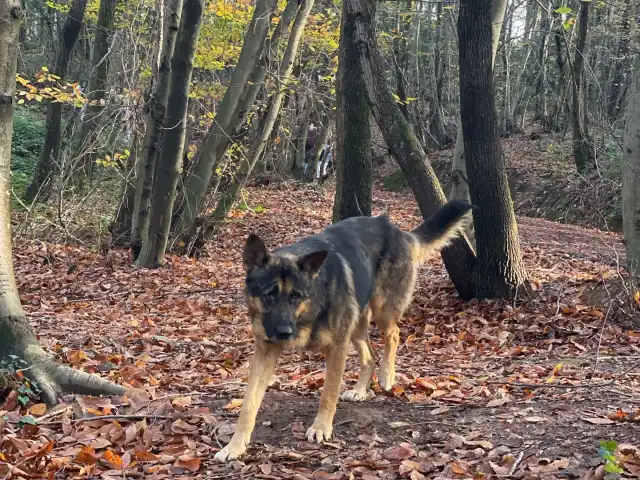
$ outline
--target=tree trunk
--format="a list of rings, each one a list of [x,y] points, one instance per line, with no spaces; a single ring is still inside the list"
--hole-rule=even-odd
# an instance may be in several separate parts
[[[181,204],[181,209],[175,230],[178,235],[189,230],[193,227],[203,199],[209,187],[216,162],[218,144],[231,134],[230,128],[238,115],[237,109],[248,80],[262,52],[270,25],[272,16],[277,4],[277,0],[257,0],[252,19],[247,29],[247,33],[236,65],[223,98],[217,110],[215,122],[198,152],[186,177]]]
[[[336,188],[332,219],[334,223],[354,216],[370,216],[372,207],[372,156],[371,111],[369,107],[366,88],[364,84],[363,72],[358,63],[359,55],[357,40],[356,22],[352,14],[348,11],[347,3],[343,2],[341,22],[339,57],[336,88],[337,113],[336,122]],[[405,123],[409,123],[408,112],[402,113]],[[373,3],[369,15],[375,16],[375,4]],[[405,82],[402,77],[397,82]]]
[[[618,42],[616,55],[614,61],[612,82],[611,82],[608,101],[608,115],[611,120],[616,120],[621,110],[621,104],[624,98],[626,91],[625,72],[628,68],[627,56],[629,55],[630,29],[630,19],[633,18],[631,8],[632,0],[625,0],[626,5],[622,13],[620,29],[618,33]]]
[[[584,108],[582,91],[584,87],[583,80],[584,63],[586,52],[586,39],[588,30],[589,16],[589,8],[592,0],[586,1],[580,0],[581,7],[578,19],[578,29],[574,62],[573,69],[572,87],[573,92],[572,101],[572,131],[573,149],[577,171],[582,174],[587,173],[595,168],[595,159],[590,144],[590,140],[588,132],[587,118],[584,114]]]
[[[144,244],[148,239],[150,217],[149,212],[156,165],[162,139],[162,127],[167,107],[172,72],[171,64],[181,17],[183,0],[168,0],[167,8],[166,30],[163,35],[159,55],[160,59],[157,77],[153,90],[151,103],[146,121],[146,130],[141,157],[138,162],[137,169],[137,180],[134,203],[134,212],[131,235],[131,247],[132,261],[136,261]],[[158,28],[165,28],[164,24]]]
[[[363,78],[370,107],[387,145],[406,178],[414,194],[422,215],[427,218],[446,202],[446,197],[431,166],[428,162],[420,144],[400,111],[386,82],[383,63],[373,25],[374,0],[345,0],[350,21],[355,23],[356,40],[359,50],[358,62],[363,73]],[[469,299],[473,297],[473,287],[471,281],[471,274],[475,259],[473,249],[465,238],[459,237],[442,252],[444,262],[453,283],[462,298]]]
[[[551,27],[551,4],[548,0],[546,3],[546,11],[543,10],[541,20],[537,57],[538,63],[538,71],[535,82],[535,110],[534,119],[542,124],[543,131],[548,131],[549,123],[546,93],[546,88],[547,84],[546,75],[547,41]]]
[[[112,245],[120,247],[125,247],[130,244],[132,223],[133,222],[134,206],[136,190],[136,168],[139,156],[139,146],[140,140],[138,132],[135,131],[130,153],[125,167],[123,170],[123,186],[121,200],[116,211],[115,217],[109,226],[109,230],[112,238]]]
[[[220,224],[226,217],[236,200],[238,191],[244,186],[252,171],[263,153],[280,112],[293,69],[294,62],[309,15],[315,0],[304,0],[293,24],[285,51],[279,67],[277,90],[270,103],[264,122],[264,126],[261,132],[252,143],[245,161],[241,165],[236,175],[222,194],[214,211],[205,223],[205,227],[199,231],[189,246],[189,254],[196,254],[207,240],[217,233]]]
[[[623,183],[623,199],[622,203],[623,227],[627,259],[627,269],[636,279],[640,274],[640,138],[640,55],[636,55],[633,77],[626,114],[626,121],[624,141],[624,156],[622,177]]]
[[[118,0],[100,0],[100,4],[97,21],[92,56],[92,66],[87,97],[90,102],[86,107],[83,120],[77,154],[74,158],[79,158],[79,167],[76,173],[77,183],[82,186],[91,181],[97,150],[98,143],[100,117],[104,109],[104,102],[108,85],[110,42],[113,34],[116,8]]]
[[[445,53],[443,48],[444,42],[444,30],[443,7],[442,2],[438,2],[436,8],[436,34],[434,58],[434,64],[435,90],[432,103],[432,113],[429,127],[430,137],[434,143],[433,147],[440,149],[452,142],[452,138],[447,132],[444,123],[444,117],[442,109],[443,89],[445,74],[445,66],[444,57]]]
[[[91,375],[57,363],[41,347],[21,305],[15,279],[12,258],[10,210],[10,196],[5,194],[0,196],[0,276],[0,363],[16,365],[30,379],[35,382],[41,391],[41,398],[50,406],[55,405],[61,392],[72,392],[88,394],[106,394],[121,395],[125,392],[125,388],[111,383],[96,375]],[[20,1],[16,0],[5,0],[0,3],[0,56],[0,191],[11,192],[10,168],[13,115],[13,99],[19,43],[18,42],[21,17]]]
[[[527,278],[521,253],[515,216],[506,173],[504,157],[501,149],[495,105],[493,82],[493,62],[486,61],[495,53],[492,46],[492,0],[461,0],[458,22],[460,73],[461,118],[471,199],[479,209],[473,212],[477,239],[477,264],[474,270],[474,285],[476,298],[511,298]]]
[[[465,150],[466,143],[463,137],[463,130],[460,126],[457,133],[456,142],[452,164],[451,185],[448,200],[461,200],[470,201],[468,178],[466,169]],[[507,4],[507,0],[495,0],[492,2],[491,19],[492,24],[491,59],[491,66],[492,72],[495,63],[495,59],[499,43],[501,29],[504,21]],[[466,230],[467,236],[475,247],[475,241],[474,224],[469,224]]]
[[[164,123],[163,141],[156,171],[151,202],[147,240],[143,245],[136,262],[139,267],[156,268],[163,265],[171,223],[171,219],[177,186],[182,170],[182,157],[185,139],[189,90],[197,42],[201,26],[205,0],[184,0],[177,38],[171,62],[171,74],[170,91]]]
[[[306,178],[312,181],[315,179],[318,168],[318,164],[320,163],[320,157],[329,137],[331,129],[331,104],[327,105],[327,112],[325,112],[322,123],[322,133],[318,136],[312,160],[307,172]],[[323,172],[322,168],[320,168],[320,172]]]
[[[46,201],[50,196],[59,159],[62,125],[62,103],[51,101],[47,108],[46,134],[43,147],[34,171],[34,175],[31,183],[25,192],[25,203],[31,203],[35,201],[42,202]],[[59,76],[62,83],[66,75],[72,52],[82,26],[87,0],[73,0],[60,35],[57,55],[53,74]]]
[[[309,127],[312,122],[313,109],[314,103],[314,97],[310,91],[305,94],[305,100],[303,109],[299,118],[298,130],[298,134],[295,140],[295,150],[294,159],[291,170],[295,177],[300,176],[303,169],[304,161],[307,155],[306,152],[306,144]]]

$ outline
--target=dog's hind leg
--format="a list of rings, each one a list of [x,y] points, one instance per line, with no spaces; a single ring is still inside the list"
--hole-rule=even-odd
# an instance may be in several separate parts
[[[354,389],[345,391],[341,396],[341,400],[354,402],[369,400],[375,396],[373,392],[369,387],[372,379],[375,368],[375,363],[368,333],[371,317],[371,310],[368,305],[360,317],[358,323],[351,336],[351,340],[357,352],[360,365],[359,379],[354,388]]]
[[[346,364],[348,352],[348,341],[343,341],[331,347],[326,356],[326,366],[327,370],[326,377],[322,393],[320,399],[319,409],[313,424],[307,431],[306,434],[308,441],[320,443],[331,438],[333,426],[333,421],[339,396],[340,388]]]
[[[214,456],[216,461],[223,462],[234,460],[241,456],[245,452],[255,425],[256,416],[268,385],[276,366],[277,360],[282,350],[279,346],[267,344],[261,341],[257,341],[254,356],[251,362],[247,387],[240,415],[237,423],[235,432],[230,442]]]
[[[395,382],[395,366],[396,354],[399,343],[399,329],[398,324],[404,312],[406,300],[400,302],[396,300],[388,299],[384,300],[379,296],[373,299],[371,303],[372,309],[373,319],[383,335],[384,341],[384,353],[380,363],[378,379],[381,388],[387,391],[391,390]]]

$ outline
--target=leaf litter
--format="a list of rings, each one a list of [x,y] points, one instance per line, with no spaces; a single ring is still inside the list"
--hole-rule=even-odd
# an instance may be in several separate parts
[[[51,412],[35,400],[23,404],[14,390],[0,396],[0,478],[260,478],[345,479],[411,478],[596,478],[603,470],[597,447],[602,439],[616,440],[624,474],[637,477],[640,472],[640,402],[636,364],[640,356],[640,333],[614,322],[608,303],[591,304],[582,297],[587,287],[611,285],[621,277],[616,265],[624,253],[619,236],[535,219],[519,219],[525,261],[534,278],[534,294],[511,303],[499,301],[463,302],[457,298],[438,257],[422,267],[414,299],[403,320],[397,363],[397,385],[387,394],[374,381],[375,399],[362,403],[339,403],[333,440],[321,446],[305,442],[304,431],[315,415],[324,378],[323,356],[291,352],[283,356],[264,401],[247,455],[242,461],[220,466],[212,462],[213,454],[231,438],[240,408],[252,351],[251,330],[242,300],[241,248],[250,230],[263,235],[271,248],[321,230],[330,223],[333,185],[303,187],[291,181],[248,190],[248,203],[262,206],[259,212],[237,209],[201,260],[169,256],[167,268],[154,272],[132,268],[123,249],[100,256],[82,247],[38,241],[18,244],[14,252],[21,299],[40,340],[60,362],[140,389],[130,396],[103,398],[68,396]],[[388,210],[394,222],[407,230],[420,223],[415,202],[409,195],[386,192],[376,186],[373,202],[375,214]],[[353,385],[358,375],[357,358],[352,350],[345,376],[347,386]],[[375,352],[380,352],[383,342],[375,329],[370,333]]]

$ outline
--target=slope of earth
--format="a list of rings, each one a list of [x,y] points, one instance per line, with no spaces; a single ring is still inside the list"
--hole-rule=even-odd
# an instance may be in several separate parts
[[[145,272],[130,267],[125,250],[101,256],[82,248],[39,242],[17,245],[14,253],[19,287],[26,310],[44,345],[61,361],[142,389],[130,397],[109,399],[67,396],[64,405],[50,411],[9,387],[0,395],[0,478],[246,478],[343,479],[412,478],[603,478],[604,451],[598,452],[601,440],[610,440],[608,448],[615,451],[607,466],[637,477],[640,473],[640,396],[639,392],[640,332],[629,328],[610,297],[598,296],[599,304],[586,302],[586,292],[622,288],[624,275],[618,267],[624,252],[618,236],[534,219],[519,219],[525,260],[538,288],[532,296],[507,303],[498,301],[462,302],[457,297],[437,256],[423,266],[415,296],[402,324],[397,383],[392,392],[383,394],[375,383],[377,398],[367,403],[339,403],[333,441],[319,446],[304,442],[303,433],[313,419],[324,379],[323,356],[291,352],[282,357],[260,412],[251,447],[243,461],[225,465],[213,464],[213,455],[231,437],[241,402],[252,348],[251,331],[242,300],[241,248],[249,231],[258,232],[271,248],[318,231],[330,223],[333,188],[286,183],[248,190],[247,209],[236,211],[200,261],[171,256],[166,269]],[[374,212],[389,210],[393,221],[407,229],[419,224],[415,202],[409,195],[385,192],[378,185],[374,194]],[[357,378],[357,359],[352,351],[344,381],[351,386]],[[378,356],[383,343],[374,329],[371,338]]]
[[[528,135],[517,135],[501,141],[507,164],[507,172],[517,215],[542,218],[558,222],[583,226],[616,232],[622,232],[621,202],[620,159],[604,155],[599,159],[599,172],[586,176],[578,175],[575,169],[570,140],[558,135],[545,134],[532,141]],[[447,192],[450,179],[451,163],[454,150],[450,149],[429,155],[439,178]],[[379,175],[384,178],[391,174],[397,175],[395,164],[389,160],[379,171]],[[396,191],[404,188],[403,180],[392,177],[388,187]]]

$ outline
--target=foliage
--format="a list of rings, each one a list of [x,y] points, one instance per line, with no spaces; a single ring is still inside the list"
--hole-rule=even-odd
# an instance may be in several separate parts
[[[50,73],[47,67],[43,66],[37,74],[32,82],[18,74],[16,78],[17,84],[16,93],[18,106],[26,101],[35,101],[39,103],[45,100],[73,105],[75,107],[82,107],[87,101],[80,87],[79,83],[75,82],[71,83],[67,82],[61,84],[61,78],[54,74]],[[99,102],[94,101],[88,103],[104,105],[104,99]]]
[[[44,141],[45,131],[44,120],[41,113],[34,108],[30,108],[25,106],[15,108],[14,117],[11,154],[12,154],[11,163],[12,186],[16,195],[21,196],[29,184],[41,149]]]
[[[615,455],[618,445],[616,441],[612,440],[601,440],[598,452],[599,456],[605,461],[604,469],[608,474],[621,474],[624,471],[620,464],[620,460]],[[618,475],[617,475],[613,478],[618,478]]]

